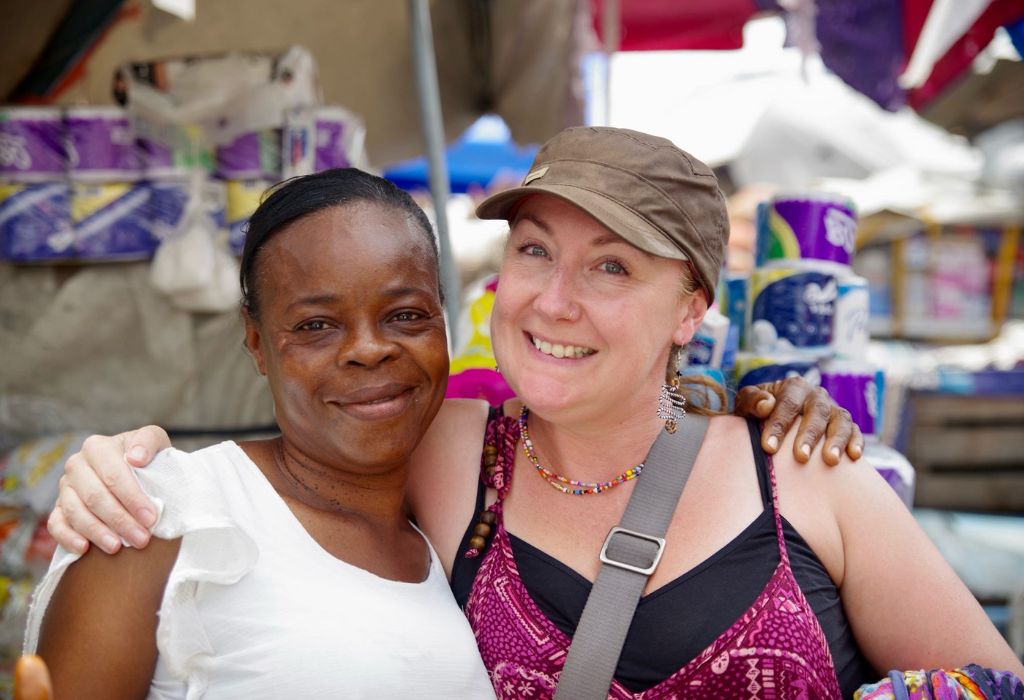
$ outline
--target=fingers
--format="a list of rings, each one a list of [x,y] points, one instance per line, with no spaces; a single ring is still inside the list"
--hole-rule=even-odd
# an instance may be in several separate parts
[[[126,433],[116,437],[123,440],[124,459],[129,465],[138,467],[146,465],[152,460],[156,453],[163,449],[172,446],[167,434],[160,426],[149,425],[132,432]]]
[[[770,454],[774,454],[797,417],[804,409],[805,401],[808,393],[814,388],[807,382],[798,376],[768,385],[760,385],[762,389],[771,392],[775,397],[775,403],[770,415],[765,419],[761,442],[764,450]]]
[[[815,388],[808,393],[802,408],[802,418],[793,447],[794,455],[798,462],[806,463],[823,436],[835,410],[840,411],[827,392],[819,388]]]
[[[104,494],[110,502],[105,503],[100,500],[84,501],[76,491],[67,486],[62,483],[57,509],[63,514],[63,519],[74,532],[100,547],[105,553],[112,554],[120,550],[122,543],[121,538],[101,520],[94,515],[92,510],[98,507],[100,510],[115,511],[120,508],[122,513],[117,516],[120,520],[130,519],[128,515],[104,489],[91,486],[92,492]],[[51,520],[55,519],[55,515],[51,513]]]
[[[111,439],[103,437],[103,450],[89,444],[90,437],[81,451],[69,458],[65,465],[65,475],[62,479],[58,505],[70,526],[81,535],[87,538],[108,553],[116,552],[121,546],[120,539],[124,538],[138,548],[148,544],[149,534],[130,514],[125,505],[125,493],[129,494],[130,502],[137,511],[153,508],[123,461],[119,450],[113,453],[118,456],[111,461],[110,454],[103,458],[96,458],[97,451],[103,453]]]
[[[852,436],[846,447],[847,455],[854,460],[858,460],[863,456],[864,450],[864,437],[861,430],[857,424],[853,421],[852,426]]]
[[[836,406],[832,411],[825,435],[825,445],[822,456],[826,464],[834,466],[839,463],[843,454],[847,449],[854,436],[854,431],[860,432],[850,413],[846,410]]]
[[[775,398],[773,394],[759,386],[745,386],[740,389],[736,395],[734,411],[736,415],[744,417],[754,417],[764,419],[770,414],[775,405]]]
[[[88,548],[88,541],[74,530],[69,524],[59,502],[51,512],[47,521],[47,527],[48,531],[58,544],[67,550],[79,554],[84,554]]]
[[[91,500],[107,501],[91,491],[84,490],[85,483],[106,490],[133,516],[135,527],[148,528],[154,524],[156,519],[156,510],[127,465],[126,450],[133,452],[134,457],[144,456],[145,461],[132,466],[144,466],[158,450],[169,445],[166,433],[156,426],[148,426],[133,432],[125,433],[111,438],[104,436],[91,436],[86,439],[79,454],[68,460],[65,471],[73,488],[88,506]],[[128,532],[121,529],[108,517],[106,512],[93,509],[93,513],[135,545]],[[103,486],[97,486],[90,475],[95,475]]]
[[[32,655],[24,655],[19,658],[15,665],[14,674],[14,700],[50,700],[52,696],[52,687],[49,672],[44,662],[40,657]]]

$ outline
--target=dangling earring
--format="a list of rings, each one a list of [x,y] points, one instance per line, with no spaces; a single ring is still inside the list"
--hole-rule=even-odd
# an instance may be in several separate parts
[[[682,420],[686,414],[685,406],[686,401],[680,390],[680,383],[678,377],[674,377],[670,382],[661,386],[657,410],[657,417],[665,422],[665,428],[668,433],[672,434],[676,432],[678,426],[678,422]]]

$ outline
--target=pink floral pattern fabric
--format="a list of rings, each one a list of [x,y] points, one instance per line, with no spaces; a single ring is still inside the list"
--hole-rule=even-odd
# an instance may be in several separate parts
[[[761,594],[738,620],[695,658],[659,684],[640,693],[633,693],[614,680],[607,697],[615,700],[666,700],[682,698],[745,698],[754,700],[825,699],[842,697],[825,635],[792,573],[782,533],[773,468],[769,460],[774,515],[781,560]],[[498,500],[490,508],[496,515],[495,532],[472,587],[465,609],[498,698],[552,698],[571,640],[539,610],[520,578],[502,515],[502,504],[511,487],[513,466],[519,431],[516,419],[500,416],[489,424],[484,443],[498,448],[498,459],[488,473],[482,471],[482,479],[498,491]]]

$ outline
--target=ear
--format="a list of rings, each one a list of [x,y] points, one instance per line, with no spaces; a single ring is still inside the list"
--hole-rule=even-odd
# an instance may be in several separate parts
[[[680,320],[672,335],[672,342],[677,345],[684,346],[688,344],[696,332],[708,310],[707,296],[703,290],[698,290],[684,302],[685,306],[681,311]]]
[[[254,361],[257,370],[260,374],[265,376],[267,372],[265,360],[262,349],[262,337],[258,322],[252,317],[247,309],[243,308],[241,311],[245,329],[245,339],[244,344],[246,349]]]

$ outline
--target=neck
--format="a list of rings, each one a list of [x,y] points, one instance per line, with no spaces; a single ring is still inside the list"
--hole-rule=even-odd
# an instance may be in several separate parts
[[[370,523],[381,526],[406,525],[404,509],[407,464],[399,465],[394,469],[378,474],[368,474],[341,466],[318,461],[284,438],[278,438],[270,442],[269,463],[265,469],[278,493],[326,515],[357,517]]]

